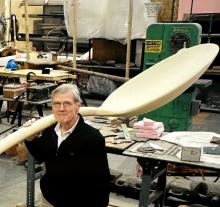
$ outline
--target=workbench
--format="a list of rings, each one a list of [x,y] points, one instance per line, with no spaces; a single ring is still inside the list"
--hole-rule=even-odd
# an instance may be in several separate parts
[[[32,72],[33,74],[30,75],[30,79],[33,80],[50,81],[59,81],[74,78],[72,77],[74,76],[67,72],[69,71],[59,70],[52,70],[51,69],[50,74],[42,74],[42,70],[36,69],[26,69],[10,70],[6,69],[3,67],[1,67],[0,70],[0,76],[11,78],[18,78],[23,77],[21,78],[26,78],[28,73]]]
[[[155,150],[157,151],[153,153],[147,152],[149,153],[143,153],[136,150],[140,147],[146,146],[146,143],[141,142],[137,142],[122,152],[123,155],[137,158],[138,163],[140,164],[143,170],[142,179],[142,183],[139,198],[139,207],[148,207],[150,203],[155,203],[155,205],[163,206],[164,204],[165,191],[166,187],[167,171],[167,165],[170,163],[174,163],[181,166],[185,165],[191,167],[195,167],[212,170],[220,171],[220,164],[217,164],[205,162],[196,162],[184,161],[177,157],[176,154],[181,151],[182,147],[181,146],[164,141],[160,140],[151,140],[151,142],[161,147],[164,150],[162,151]],[[150,188],[152,183],[157,178],[156,190],[152,192]]]

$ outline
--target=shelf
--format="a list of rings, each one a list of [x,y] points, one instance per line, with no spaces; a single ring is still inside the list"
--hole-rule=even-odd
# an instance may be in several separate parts
[[[63,5],[63,0],[47,0],[49,1],[41,0],[29,0],[28,3],[29,6],[46,6],[44,5],[54,6],[52,5],[57,6],[57,5],[59,6]],[[20,3],[20,6],[24,6],[24,1]]]
[[[61,18],[61,16],[64,20],[64,14],[59,13],[55,13],[53,14],[29,14],[28,17],[31,18],[41,18],[48,17]],[[25,17],[25,14],[22,14],[22,17]]]

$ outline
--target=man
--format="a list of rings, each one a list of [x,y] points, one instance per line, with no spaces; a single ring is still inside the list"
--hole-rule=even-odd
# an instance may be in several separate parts
[[[105,207],[108,205],[109,197],[109,187],[110,175],[106,152],[105,149],[105,140],[98,130],[85,123],[82,117],[79,113],[80,105],[80,97],[78,89],[75,85],[67,84],[62,84],[53,91],[51,95],[52,103],[52,111],[58,123],[46,129],[42,132],[42,136],[36,138],[32,137],[28,138],[25,143],[29,151],[36,160],[44,162],[45,164],[46,171],[40,181],[40,186],[43,196],[52,206],[59,207]],[[30,125],[32,121],[25,122],[25,126]]]

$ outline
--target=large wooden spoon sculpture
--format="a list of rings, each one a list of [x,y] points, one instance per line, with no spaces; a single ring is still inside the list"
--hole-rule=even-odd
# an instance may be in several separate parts
[[[100,107],[81,107],[80,112],[83,115],[115,116],[125,116],[127,117],[144,113],[154,110],[167,103],[182,93],[194,83],[207,69],[213,61],[218,53],[219,47],[215,44],[208,43],[206,44],[201,44],[187,49],[183,49],[179,52],[158,63],[126,82],[109,96],[107,98]],[[56,123],[56,121],[53,115],[49,115],[37,121],[31,126],[26,128],[22,128],[6,137],[0,141],[0,154],[12,146],[20,142],[26,138]]]

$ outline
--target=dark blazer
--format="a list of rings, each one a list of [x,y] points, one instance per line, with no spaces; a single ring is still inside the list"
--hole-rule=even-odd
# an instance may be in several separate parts
[[[46,129],[42,132],[42,136],[31,141],[24,141],[29,151],[36,160],[44,162],[46,167],[46,172],[40,180],[40,185],[43,195],[50,203],[56,207],[107,207],[109,200],[109,189],[110,175],[106,151],[105,148],[105,140],[98,130],[86,124],[81,116],[80,117],[79,121],[73,132],[61,144],[57,149],[57,136],[54,130],[55,125],[52,126]]]

